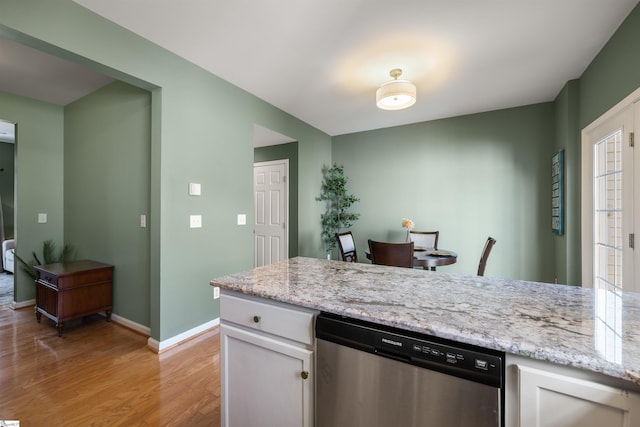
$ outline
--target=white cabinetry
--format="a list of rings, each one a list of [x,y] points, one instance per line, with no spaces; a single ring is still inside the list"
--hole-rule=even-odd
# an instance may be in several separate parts
[[[316,312],[270,301],[224,292],[221,297],[221,407],[222,425],[226,427],[278,426],[309,427],[313,426],[314,354],[314,320]]]
[[[518,363],[507,366],[513,377],[507,384],[507,424],[522,427],[640,427],[640,394],[628,389],[637,387],[633,384],[620,381],[611,381],[602,375],[541,362],[532,363],[521,359]],[[509,404],[510,397],[513,401]]]

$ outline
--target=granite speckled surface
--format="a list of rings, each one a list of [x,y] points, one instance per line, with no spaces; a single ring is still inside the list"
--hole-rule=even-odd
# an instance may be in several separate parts
[[[283,262],[240,273],[213,279],[211,284],[225,289],[428,334],[532,358],[589,370],[640,384],[640,294],[599,292],[579,287],[443,273],[414,269],[408,269],[297,257]]]

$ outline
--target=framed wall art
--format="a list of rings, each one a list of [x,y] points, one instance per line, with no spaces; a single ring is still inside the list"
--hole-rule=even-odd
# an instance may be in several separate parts
[[[551,212],[551,227],[554,234],[562,235],[564,231],[564,150],[562,149],[552,156],[551,175],[552,179]]]

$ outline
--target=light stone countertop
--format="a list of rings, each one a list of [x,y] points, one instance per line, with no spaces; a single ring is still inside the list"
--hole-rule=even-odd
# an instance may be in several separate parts
[[[595,293],[592,289],[570,286],[454,274],[365,264],[297,257],[283,262],[213,279],[210,284],[228,290],[414,331],[532,358],[589,370],[640,384],[640,294],[632,293],[613,294],[609,292]]]

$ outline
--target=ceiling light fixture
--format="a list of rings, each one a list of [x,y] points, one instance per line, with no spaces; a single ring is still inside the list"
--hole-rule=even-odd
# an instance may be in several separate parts
[[[389,74],[395,80],[392,80],[382,84],[376,91],[376,104],[378,108],[386,110],[398,110],[410,107],[416,102],[416,86],[406,80],[397,80],[402,74],[402,70],[398,68],[391,70]]]

